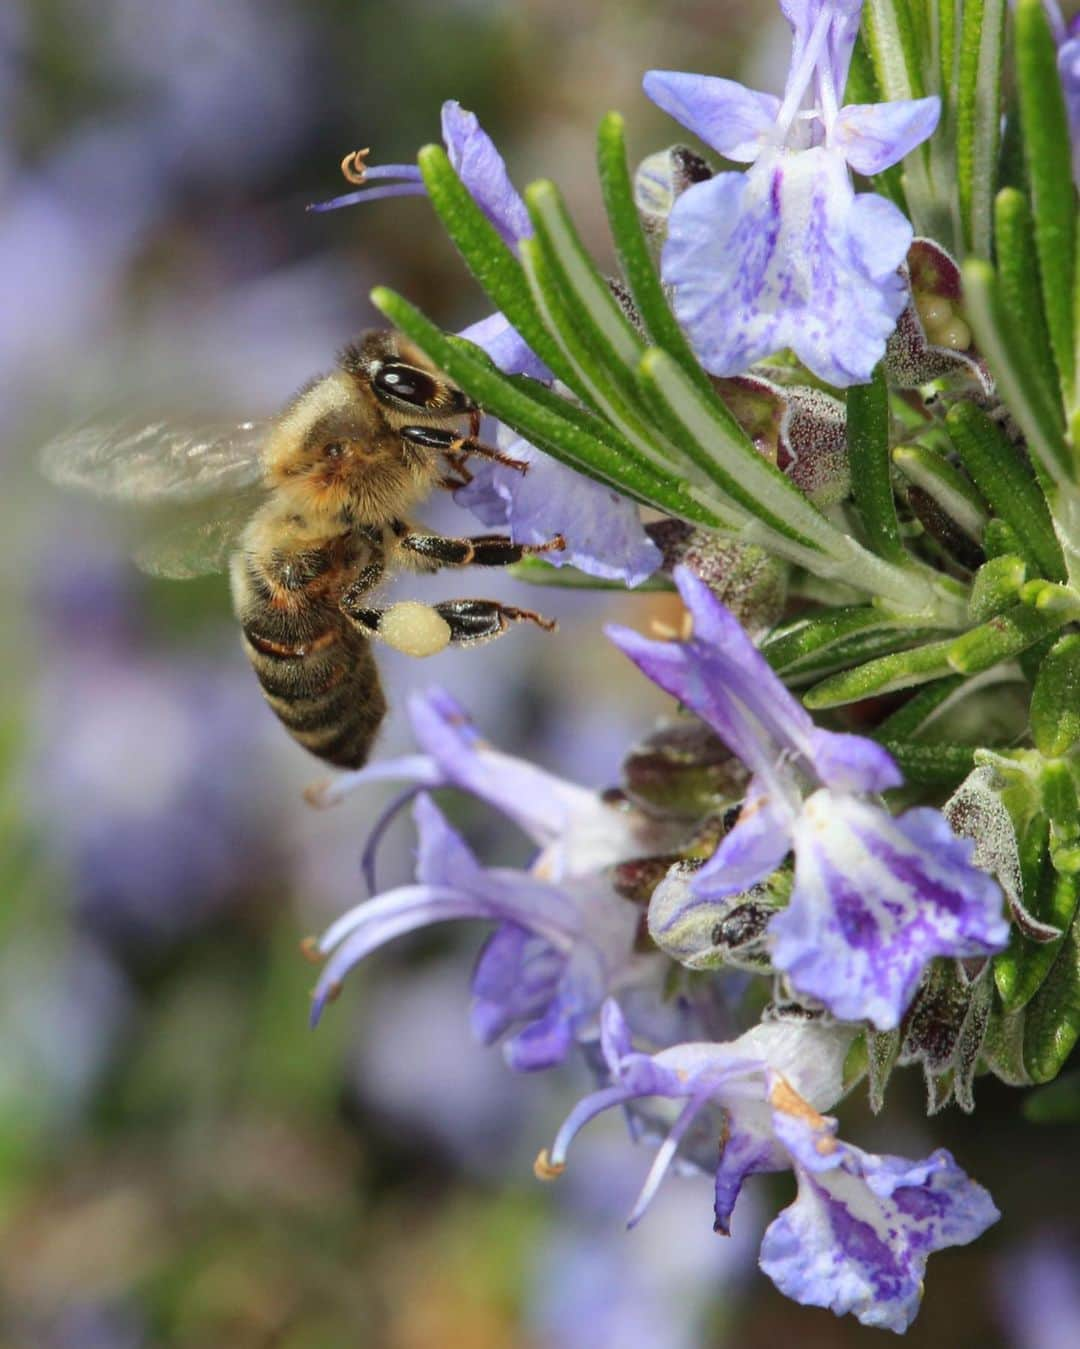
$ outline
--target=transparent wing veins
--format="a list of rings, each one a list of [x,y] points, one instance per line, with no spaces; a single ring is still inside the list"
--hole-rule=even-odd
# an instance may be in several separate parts
[[[162,420],[144,424],[86,425],[60,435],[46,446],[40,455],[41,470],[53,483],[123,504],[160,504],[193,502],[254,487],[263,481],[261,450],[269,425],[265,422],[247,422],[225,426],[183,427]]]

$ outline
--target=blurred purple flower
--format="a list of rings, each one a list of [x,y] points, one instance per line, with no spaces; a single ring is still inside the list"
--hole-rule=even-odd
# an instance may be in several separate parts
[[[802,1303],[854,1314],[861,1323],[903,1332],[917,1313],[927,1257],[934,1251],[975,1240],[999,1215],[986,1191],[966,1177],[943,1149],[921,1162],[866,1153],[836,1138],[836,1121],[820,1114],[841,1096],[843,1062],[853,1034],[850,1028],[764,1022],[729,1044],[687,1043],[651,1055],[632,1051],[630,1032],[615,1001],[609,999],[602,1011],[601,1038],[611,1083],[582,1100],[560,1128],[551,1151],[538,1157],[537,1174],[550,1179],[565,1170],[567,1149],[582,1126],[607,1109],[654,1096],[681,1104],[628,1219],[632,1225],[643,1215],[688,1131],[706,1115],[719,1115],[712,1133],[722,1140],[716,1183],[715,1227],[726,1234],[736,1198],[749,1174],[792,1169],[799,1184],[798,1197],[766,1230],[761,1250],[761,1267],[785,1294]]]
[[[94,943],[76,936],[60,948],[15,933],[8,937],[0,954],[0,1021],[5,1027],[4,1055],[0,1067],[0,1113],[6,1118],[31,1119],[37,1132],[66,1125],[79,1116],[110,1063],[114,1047],[132,1011],[132,992],[124,976]]]
[[[257,752],[262,711],[241,665],[223,675],[221,661],[178,653],[162,659],[144,653],[136,640],[138,612],[126,573],[110,570],[109,554],[83,543],[76,568],[68,556],[65,577],[55,557],[38,592],[46,599],[37,611],[45,627],[47,654],[29,753],[32,817],[48,828],[53,855],[69,874],[71,893],[81,921],[106,941],[132,950],[166,945],[196,928],[256,883],[262,869],[273,864],[265,849],[251,846],[264,828],[257,789],[252,786],[252,756]]]
[[[687,1239],[701,1213],[707,1179],[696,1174],[664,1189],[651,1208],[649,1221],[611,1241],[611,1224],[622,1217],[633,1198],[632,1168],[627,1165],[630,1144],[609,1136],[584,1136],[575,1147],[575,1185],[555,1192],[560,1204],[532,1272],[526,1310],[527,1342],[548,1349],[692,1349],[716,1342],[707,1331],[718,1298],[728,1307],[741,1295],[756,1255],[758,1214],[741,1206],[738,1234],[728,1242]]]
[[[1009,1345],[1014,1349],[1071,1349],[1080,1342],[1080,1253],[1074,1232],[1049,1228],[1036,1233],[1033,1239],[1009,1252],[994,1283],[1002,1318],[1009,1332]]]
[[[704,719],[753,773],[739,821],[690,883],[699,901],[741,893],[771,874],[794,848],[795,874],[790,904],[770,920],[771,959],[798,991],[819,1000],[842,1020],[868,1019],[880,1030],[896,1026],[911,1000],[927,962],[936,955],[976,956],[1004,948],[1009,932],[997,883],[970,862],[975,842],[955,836],[940,811],[918,807],[896,817],[866,798],[902,782],[898,768],[882,746],[862,737],[819,730],[773,672],[733,616],[691,572],[679,567],[674,575],[693,622],[692,635],[684,642],[655,642],[625,628],[608,628],[612,640],[655,682]]]
[[[665,71],[648,71],[643,82],[647,96],[727,158],[753,165],[747,173],[721,173],[688,189],[673,205],[662,255],[662,277],[674,292],[674,309],[705,368],[714,375],[733,376],[786,345],[818,376],[840,387],[868,380],[908,299],[899,271],[912,237],[912,227],[896,207],[880,196],[854,193],[849,170],[872,175],[899,161],[934,131],[940,111],[938,98],[839,107],[862,9],[861,0],[783,0],[780,6],[793,31],[793,50],[783,100],[725,79]]]

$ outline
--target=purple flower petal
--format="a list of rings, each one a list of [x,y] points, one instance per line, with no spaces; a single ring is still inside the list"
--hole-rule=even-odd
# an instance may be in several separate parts
[[[511,182],[504,161],[488,135],[481,128],[475,114],[462,109],[456,101],[448,100],[442,107],[442,130],[450,162],[459,175],[464,185],[509,246],[514,249],[521,239],[531,237],[533,231],[525,204]]]
[[[857,172],[869,176],[880,172],[898,162],[933,133],[940,117],[940,99],[935,96],[914,100],[901,100],[876,104],[848,105],[842,108],[834,126],[831,144],[842,152],[849,165]]]
[[[644,92],[652,101],[702,140],[727,158],[737,162],[752,162],[775,135],[775,124],[781,101],[774,96],[751,90],[739,83],[726,79],[672,71],[653,70],[646,73],[643,82]]]
[[[548,384],[553,382],[554,377],[548,368],[534,353],[501,312],[496,312],[461,331],[458,335],[481,347],[500,370],[507,374],[524,374]]]
[[[496,750],[481,739],[468,716],[452,696],[437,687],[410,695],[409,714],[417,741],[437,767],[439,785],[451,785],[471,793],[501,810],[541,847],[555,850],[547,857],[549,878],[558,880],[573,872],[594,870],[630,854],[632,843],[626,817],[602,803],[595,793],[546,772],[531,763]]]
[[[811,735],[812,747],[811,758],[815,773],[823,784],[838,791],[881,792],[901,785],[903,777],[892,756],[880,745],[866,737],[815,729]]]
[[[1072,147],[1073,182],[1080,188],[1080,36],[1074,35],[1061,44],[1058,53],[1058,67],[1062,82]],[[1074,19],[1072,26],[1074,34],[1076,26]]]
[[[476,466],[472,483],[455,493],[456,503],[476,512],[487,526],[508,528],[514,541],[537,546],[561,534],[567,543],[564,551],[547,553],[544,559],[557,566],[570,564],[588,574],[638,585],[656,570],[662,560],[660,551],[644,531],[637,505],[608,487],[573,471],[518,438],[499,436],[500,449],[530,464],[525,474],[496,463]]]
[[[777,801],[756,793],[752,784],[737,824],[721,842],[713,856],[691,879],[691,888],[700,898],[717,899],[743,892],[767,877],[781,865],[791,848],[792,811],[788,801]]]
[[[714,1181],[714,1230],[729,1236],[731,1216],[744,1182],[750,1175],[787,1170],[788,1158],[772,1136],[770,1113],[763,1102],[757,1109],[748,1101],[740,1104],[738,1128],[731,1122],[721,1144],[720,1157]],[[751,1116],[756,1127],[748,1127]],[[732,1121],[732,1112],[728,1112],[728,1119]]]
[[[473,1004],[470,1016],[474,1032],[482,1043],[490,1044],[499,1038],[516,1022],[538,1018],[554,998],[566,964],[565,957],[521,926],[508,923],[501,926],[487,941],[478,959],[472,981]]]
[[[769,928],[774,966],[786,972],[794,988],[823,1002],[836,1017],[851,1021],[866,1019],[880,1030],[895,1028],[908,1005],[928,961],[939,954],[963,957],[992,953],[1003,948],[1009,935],[997,882],[971,864],[972,841],[957,837],[938,810],[916,808],[896,818],[852,796],[822,790],[809,797],[794,828],[795,882],[789,907],[772,919]]]
[[[1000,1216],[987,1192],[959,1170],[949,1152],[941,1149],[922,1162],[869,1154],[835,1139],[835,1121],[777,1109],[774,1113],[775,1134],[790,1154],[799,1182],[798,1198],[767,1229],[761,1251],[761,1267],[784,1294],[805,1305],[824,1306],[838,1314],[853,1313],[862,1324],[904,1332],[918,1311],[927,1257],[936,1250],[973,1241]]]
[[[709,373],[733,376],[786,345],[819,377],[839,387],[869,380],[906,301],[906,287],[898,271],[912,237],[911,226],[893,205],[878,197],[854,195],[843,158],[838,152],[819,147],[798,152],[768,151],[744,174],[721,174],[688,190],[674,205],[662,257],[663,279],[674,291],[674,311]]]
[[[546,1070],[563,1062],[574,1042],[574,1027],[572,1018],[556,999],[542,1017],[533,1022],[508,1040],[504,1047],[506,1062],[515,1072],[530,1072]]]

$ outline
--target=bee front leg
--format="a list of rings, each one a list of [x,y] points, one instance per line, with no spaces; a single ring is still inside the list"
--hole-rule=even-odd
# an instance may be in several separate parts
[[[403,439],[412,444],[438,451],[446,456],[453,471],[461,475],[461,481],[449,477],[443,480],[443,485],[449,488],[464,486],[472,479],[463,461],[470,457],[483,458],[523,473],[527,472],[529,466],[527,462],[512,457],[493,447],[485,445],[473,434],[464,436],[453,430],[426,426],[405,426],[398,432]]]

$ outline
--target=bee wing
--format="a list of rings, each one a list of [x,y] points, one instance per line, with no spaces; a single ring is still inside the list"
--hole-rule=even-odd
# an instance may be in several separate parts
[[[195,427],[157,421],[146,424],[128,423],[83,426],[58,436],[40,452],[41,470],[53,483],[124,504],[154,504],[191,502],[252,487],[262,480],[261,448],[270,425],[265,422]]]
[[[250,489],[223,500],[197,503],[166,512],[155,511],[143,523],[145,536],[133,550],[134,561],[141,570],[153,576],[184,580],[223,571],[236,548],[244,528],[265,495],[262,491]]]

